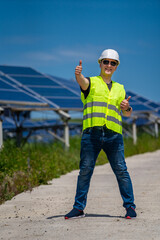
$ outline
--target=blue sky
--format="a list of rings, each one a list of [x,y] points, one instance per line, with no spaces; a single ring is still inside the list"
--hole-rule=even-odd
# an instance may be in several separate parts
[[[160,101],[160,68],[159,64],[160,60],[160,0],[113,0],[43,0],[0,0],[1,11],[0,18],[0,64],[27,66],[33,67],[42,72],[69,79],[73,79],[75,66],[79,63],[79,59],[82,59],[83,69],[84,76],[92,76],[99,75],[100,69],[97,60],[103,50],[107,48],[113,48],[119,52],[121,62],[112,79],[124,84],[126,90],[130,90],[159,103]]]

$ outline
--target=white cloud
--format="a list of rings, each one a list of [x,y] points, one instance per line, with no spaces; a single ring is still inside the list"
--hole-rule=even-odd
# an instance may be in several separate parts
[[[81,49],[65,49],[59,50],[59,54],[64,57],[71,58],[77,58],[81,57],[82,59],[82,57],[86,59],[87,60],[91,60],[92,62],[92,58],[93,60],[96,56],[96,52],[94,49],[94,51],[91,49],[87,49],[89,48],[85,47]]]
[[[60,47],[57,49],[47,50],[43,52],[44,51],[34,51],[25,53],[24,55],[25,58],[34,60],[46,62],[55,61],[61,62],[62,60],[73,61],[81,58],[84,59],[86,60],[84,61],[95,61],[96,58],[97,60],[97,56],[96,47],[94,50],[91,48],[89,49],[88,47],[80,48],[68,48]]]
[[[57,60],[56,56],[55,56],[51,53],[47,52],[43,52],[39,51],[40,52],[28,52],[24,54],[27,59],[37,60],[42,61],[46,61],[44,62],[48,61],[52,61]]]

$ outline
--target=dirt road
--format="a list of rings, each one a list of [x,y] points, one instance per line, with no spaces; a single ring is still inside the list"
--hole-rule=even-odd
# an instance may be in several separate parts
[[[122,202],[115,177],[110,168],[109,164],[96,167],[92,178],[90,190],[88,196],[88,202],[85,210],[86,216],[85,218],[73,220],[64,220],[64,214],[71,210],[74,199],[78,171],[74,171],[50,182],[50,185],[42,186],[36,188],[31,192],[22,193],[11,200],[0,206],[0,240],[24,240],[22,239],[32,240],[95,240],[156,240],[160,239],[160,150],[158,151],[134,156],[126,159],[127,165],[132,179],[135,196],[136,209],[138,216],[136,219],[128,220],[124,219],[125,210],[122,206]]]

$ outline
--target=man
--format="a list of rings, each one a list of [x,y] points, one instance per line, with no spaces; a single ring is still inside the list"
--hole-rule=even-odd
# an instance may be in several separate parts
[[[123,200],[123,205],[126,210],[125,218],[130,219],[136,216],[132,183],[128,172],[124,157],[124,148],[122,134],[122,123],[121,110],[125,116],[130,116],[132,112],[132,109],[129,105],[130,96],[125,100],[125,91],[123,85],[120,84],[111,80],[112,75],[116,70],[120,62],[118,53],[114,50],[108,49],[103,51],[98,61],[101,71],[100,76],[85,78],[82,74],[82,62],[80,59],[79,66],[76,67],[75,72],[76,79],[82,91],[81,98],[84,106],[83,111],[83,132],[81,141],[80,168],[77,184],[77,189],[73,208],[69,213],[65,215],[65,219],[84,217],[85,215],[83,211],[86,205],[87,197],[91,178],[99,152],[103,149],[106,154],[112,169],[117,179],[121,196]]]

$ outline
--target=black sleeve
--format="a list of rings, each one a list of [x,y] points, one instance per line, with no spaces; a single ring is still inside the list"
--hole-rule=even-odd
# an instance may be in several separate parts
[[[89,77],[85,77],[89,80],[89,85],[87,89],[85,90],[83,90],[80,86],[81,91],[84,95],[85,99],[86,99],[90,91],[90,87],[91,83],[90,82],[90,78]]]

